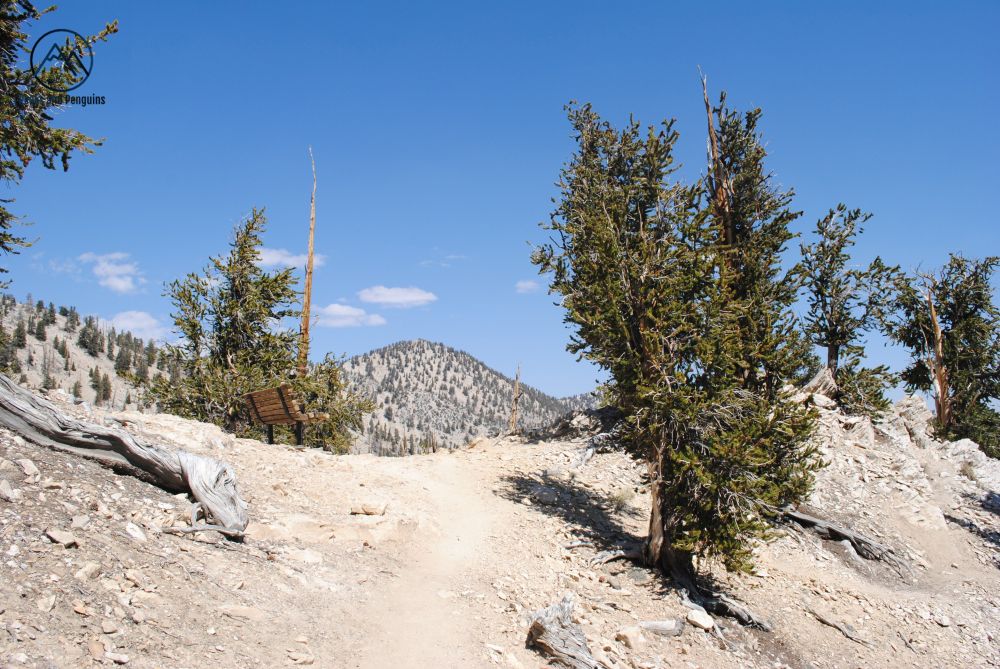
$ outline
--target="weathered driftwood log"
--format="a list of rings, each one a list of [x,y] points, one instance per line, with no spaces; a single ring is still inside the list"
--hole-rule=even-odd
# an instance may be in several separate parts
[[[528,631],[528,645],[537,647],[551,658],[550,663],[570,669],[608,669],[605,665],[597,661],[591,654],[587,645],[585,636],[580,627],[572,621],[572,612],[574,605],[573,595],[568,592],[561,601],[535,613]]]
[[[228,530],[231,536],[244,532],[249,521],[245,503],[239,496],[234,472],[228,465],[213,459],[148,443],[120,430],[82,422],[67,416],[49,402],[20,387],[5,375],[0,374],[0,425],[9,429],[31,442],[112,463],[127,464],[147,474],[155,484],[171,492],[190,492],[218,525]]]

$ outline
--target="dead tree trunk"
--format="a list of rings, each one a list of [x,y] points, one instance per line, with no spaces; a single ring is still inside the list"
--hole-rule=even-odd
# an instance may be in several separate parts
[[[314,237],[316,217],[315,201],[316,197],[316,172],[311,146],[309,151],[312,168],[313,184],[310,202],[310,222],[305,280],[299,349],[298,354],[297,372],[299,377],[305,377],[307,372],[310,340],[309,330],[311,314],[311,296],[314,260]]]
[[[97,459],[106,463],[130,465],[146,474],[155,484],[172,493],[190,492],[216,524],[226,529],[230,535],[240,535],[249,523],[245,502],[239,496],[234,472],[228,465],[211,458],[174,450],[140,440],[124,431],[78,421],[59,411],[54,405],[19,386],[0,373],[0,425],[37,444]]]
[[[517,434],[518,428],[518,406],[521,395],[520,378],[520,365],[518,365],[516,375],[513,392],[512,407],[508,427],[508,435],[513,435]]]
[[[574,605],[573,594],[567,594],[561,601],[535,613],[528,632],[528,645],[537,647],[551,658],[549,663],[569,669],[607,669],[604,664],[600,663],[591,655],[582,629],[572,621],[572,613]]]

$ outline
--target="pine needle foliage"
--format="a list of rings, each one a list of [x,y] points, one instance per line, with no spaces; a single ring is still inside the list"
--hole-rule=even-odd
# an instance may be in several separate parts
[[[1000,263],[1000,257],[969,259],[953,253],[943,268],[936,273],[922,273],[897,279],[894,301],[885,323],[887,335],[910,350],[911,362],[901,375],[909,391],[933,391],[937,409],[936,426],[939,436],[949,439],[968,438],[978,443],[984,452],[992,457],[1000,458],[1000,414],[996,409],[1000,394],[1000,310],[994,301],[993,276]]]
[[[808,439],[813,428],[813,415],[791,401],[780,389],[806,362],[808,347],[797,331],[790,307],[798,288],[794,273],[781,272],[780,254],[791,235],[787,225],[796,216],[786,208],[790,197],[773,189],[762,169],[763,152],[755,129],[758,113],[737,116],[722,105],[715,110],[724,158],[733,188],[727,194],[725,219],[715,203],[710,179],[686,185],[674,179],[673,150],[678,138],[673,121],[645,129],[633,119],[620,131],[601,119],[589,105],[567,107],[578,149],[562,172],[557,208],[545,227],[553,232],[551,241],[535,249],[532,260],[550,280],[550,291],[558,295],[573,333],[567,348],[610,372],[606,394],[627,416],[626,441],[649,465],[653,498],[646,560],[691,580],[694,557],[717,557],[733,570],[749,568],[753,541],[767,536],[775,510],[803,499],[810,488],[812,471],[818,466]]]
[[[350,444],[350,429],[360,429],[363,414],[373,409],[368,401],[350,392],[342,378],[339,361],[331,357],[310,367],[305,377],[295,375],[298,334],[284,323],[300,315],[296,278],[290,268],[268,273],[259,267],[261,238],[267,226],[264,211],[254,209],[250,216],[236,226],[228,254],[212,258],[203,273],[192,273],[168,285],[167,292],[174,306],[172,317],[180,341],[167,347],[174,374],[158,377],[151,383],[151,396],[164,411],[185,417],[215,423],[236,434],[261,438],[264,429],[255,423],[242,397],[250,392],[289,383],[307,400],[308,409],[332,414],[330,420],[307,431],[309,444],[344,451]],[[286,428],[280,428],[277,435],[290,435]]]
[[[66,68],[50,67],[36,76],[27,65],[32,43],[26,27],[56,7],[40,10],[27,0],[0,0],[0,128],[0,182],[15,184],[21,181],[29,164],[37,158],[46,169],[68,170],[73,153],[90,153],[100,142],[76,130],[52,126],[53,111],[59,108],[59,101],[46,86],[57,89],[65,88],[75,74]],[[21,219],[6,207],[13,200],[0,198],[0,254],[14,254],[31,245],[31,241],[14,230]],[[105,40],[118,29],[116,21],[109,24],[98,34],[85,38],[86,43],[71,45],[76,49],[89,49],[94,43]],[[6,287],[10,282],[0,282],[0,288]],[[0,267],[0,275],[8,272]]]
[[[850,252],[863,225],[872,216],[857,209],[849,209],[842,203],[817,222],[815,232],[816,242],[801,245],[803,281],[807,296],[808,311],[805,317],[805,333],[812,343],[826,350],[826,365],[836,380],[840,393],[837,399],[847,413],[868,415],[873,418],[883,414],[891,406],[883,391],[896,379],[884,365],[873,368],[863,367],[864,353],[863,336],[882,321],[893,283],[899,272],[898,267],[887,266],[879,256],[864,268],[852,267]]]

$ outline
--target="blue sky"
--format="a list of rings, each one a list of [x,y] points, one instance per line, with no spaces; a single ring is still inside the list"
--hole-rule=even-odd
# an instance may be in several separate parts
[[[76,93],[105,95],[107,104],[59,113],[56,122],[107,139],[94,155],[74,158],[67,174],[31,168],[20,186],[0,190],[18,199],[12,208],[32,221],[37,244],[18,258],[3,258],[15,281],[11,289],[156,332],[169,325],[170,304],[162,295],[163,283],[200,267],[225,248],[233,225],[254,207],[265,207],[271,224],[265,241],[273,260],[305,253],[310,182],[307,146],[315,151],[319,181],[316,246],[325,261],[316,274],[313,303],[322,309],[312,352],[358,353],[402,339],[426,338],[462,348],[508,374],[521,362],[525,381],[557,396],[592,389],[598,372],[564,351],[567,333],[551,297],[528,282],[539,281],[528,259],[531,244],[542,241],[560,167],[574,149],[562,107],[568,100],[590,101],[603,116],[620,125],[632,114],[645,123],[676,116],[682,134],[678,154],[687,175],[696,176],[704,166],[704,121],[697,67],[740,108],[761,105],[771,167],[780,183],[796,188],[802,232],[839,200],[876,214],[856,249],[859,262],[878,254],[907,268],[938,266],[951,250],[977,256],[1000,252],[995,211],[997,128],[1000,4],[992,2],[684,3],[647,2],[447,3],[154,3],[68,1],[32,29],[35,36],[55,27],[93,34],[109,19],[120,19],[120,33],[97,49],[92,77]],[[869,357],[900,366],[905,356],[874,342]]]

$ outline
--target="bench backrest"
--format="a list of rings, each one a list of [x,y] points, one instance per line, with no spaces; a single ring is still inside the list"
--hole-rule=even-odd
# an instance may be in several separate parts
[[[260,422],[264,424],[289,424],[309,421],[308,416],[302,413],[302,405],[294,391],[289,385],[282,383],[279,387],[248,393],[244,398],[253,416]]]

